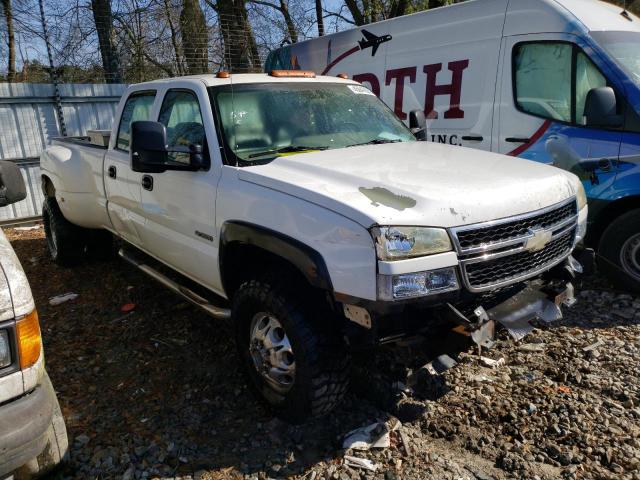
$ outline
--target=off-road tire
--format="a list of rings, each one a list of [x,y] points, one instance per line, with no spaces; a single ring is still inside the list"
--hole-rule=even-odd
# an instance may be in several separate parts
[[[86,257],[87,237],[88,239],[87,230],[77,226],[71,223],[65,219],[54,197],[48,197],[44,200],[42,216],[46,237],[47,249],[53,261],[57,264],[63,266],[71,266],[76,264]]]
[[[604,232],[600,240],[598,250],[599,257],[598,265],[600,269],[616,287],[625,290],[636,292],[640,292],[640,280],[632,274],[626,271],[621,258],[622,251],[629,239],[640,234],[640,209],[635,209],[624,214],[615,219],[607,228]]]
[[[336,330],[330,314],[302,290],[292,287],[296,281],[268,276],[260,279],[253,279],[242,284],[234,296],[232,304],[232,315],[238,352],[245,372],[254,391],[281,419],[290,423],[302,423],[310,418],[328,413],[342,400],[348,388],[350,359],[342,339]],[[259,312],[268,312],[278,319],[288,336],[295,358],[296,371],[293,386],[284,394],[279,393],[266,382],[255,367],[249,351],[250,327],[253,316]]]

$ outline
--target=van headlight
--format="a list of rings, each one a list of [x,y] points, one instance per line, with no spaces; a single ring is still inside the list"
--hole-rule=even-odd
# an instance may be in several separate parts
[[[452,250],[452,245],[448,234],[445,229],[424,227],[375,227],[372,232],[376,243],[376,248],[378,259],[386,261],[404,259],[420,256],[446,252]]]

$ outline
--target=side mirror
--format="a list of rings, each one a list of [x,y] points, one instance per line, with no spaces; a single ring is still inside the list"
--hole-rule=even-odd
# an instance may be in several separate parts
[[[610,87],[599,87],[590,90],[587,95],[585,103],[584,114],[587,126],[600,127],[620,127],[624,124],[622,115],[617,114],[617,103],[614,90]]]
[[[150,121],[138,121],[131,124],[131,166],[133,171],[147,173],[160,173],[170,170],[195,171],[205,169],[209,167],[208,159],[203,152],[203,146],[197,144],[186,146],[167,146],[166,128],[162,123]],[[176,153],[187,154],[189,158],[189,163],[176,162],[170,159],[169,153]]]
[[[166,171],[166,166],[168,158],[166,134],[166,129],[164,125],[158,122],[148,121],[136,121],[131,124],[131,167],[133,171],[147,173],[160,173]]]
[[[418,140],[426,140],[426,119],[424,111],[416,109],[409,112],[409,125],[411,132],[415,135]]]
[[[7,161],[0,161],[0,208],[20,201],[26,199],[26,189],[23,177],[19,167],[15,163]]]

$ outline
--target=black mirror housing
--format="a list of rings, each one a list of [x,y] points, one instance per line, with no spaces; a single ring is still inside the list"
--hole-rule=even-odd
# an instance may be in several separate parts
[[[210,168],[208,158],[205,154],[201,145],[177,146],[167,147],[166,127],[161,122],[145,121],[132,122],[131,131],[131,167],[133,171],[147,173],[160,173],[170,170],[177,170],[196,171]],[[169,153],[183,153],[189,155],[189,165],[169,160]]]
[[[24,200],[27,196],[25,183],[19,167],[15,163],[8,161],[0,161],[0,207],[2,207]]]
[[[415,135],[418,140],[426,140],[426,119],[424,111],[417,109],[410,111],[409,116],[409,125],[411,132]]]
[[[160,173],[166,171],[166,165],[168,157],[166,142],[166,129],[164,125],[158,122],[148,121],[136,121],[131,124],[131,167],[133,171],[147,173]]]
[[[623,116],[617,113],[617,102],[614,90],[610,87],[599,87],[590,90],[587,94],[584,111],[584,116],[586,120],[586,125],[596,127],[610,127],[613,128],[623,126]]]

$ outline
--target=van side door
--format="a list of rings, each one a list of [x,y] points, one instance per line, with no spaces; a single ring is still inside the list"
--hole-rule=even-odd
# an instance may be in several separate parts
[[[168,170],[161,173],[143,174],[141,180],[141,205],[145,223],[141,233],[144,250],[176,270],[201,284],[214,290],[220,285],[217,265],[218,253],[218,241],[215,230],[215,213],[217,185],[222,166],[209,98],[204,84],[197,85],[193,82],[173,81],[168,89],[159,91],[160,105],[156,120],[166,126],[168,147],[200,145],[210,165],[208,169],[196,171],[184,171]],[[189,153],[170,153],[170,160],[189,164]]]
[[[500,99],[497,107],[498,131],[493,140],[493,149],[503,153],[560,167],[579,176],[590,199],[606,197],[614,185],[622,136],[622,128],[587,127],[584,117],[585,102],[588,92],[594,88],[612,86],[603,69],[597,63],[595,53],[576,36],[567,34],[538,34],[507,37],[503,40],[502,78]]]
[[[132,170],[130,164],[130,158],[131,122],[145,120],[151,120],[156,94],[155,90],[132,91],[116,117],[119,122],[114,136],[110,139],[110,144],[103,163],[103,174],[107,203],[106,208],[114,230],[125,239],[135,245],[140,245],[140,231],[145,219],[140,214],[140,184],[141,174]]]

